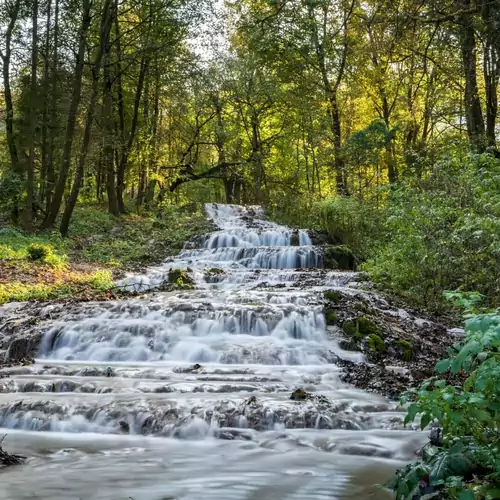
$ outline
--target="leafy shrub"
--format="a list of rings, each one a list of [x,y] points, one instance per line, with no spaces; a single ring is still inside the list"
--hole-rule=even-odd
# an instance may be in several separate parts
[[[313,229],[328,233],[332,241],[346,245],[358,256],[366,258],[370,253],[373,241],[380,232],[380,226],[382,222],[383,209],[378,209],[371,203],[366,202],[355,197],[336,197],[312,204],[309,224]]]
[[[28,245],[27,250],[28,259],[32,261],[40,261],[45,262],[47,258],[51,255],[52,251],[51,246],[40,244],[35,243]]]
[[[449,357],[437,363],[436,370],[441,377],[429,379],[418,389],[408,391],[402,398],[403,403],[411,403],[404,423],[412,422],[420,416],[420,427],[424,430],[432,421],[439,426],[441,436],[425,448],[422,460],[409,466],[395,476],[389,486],[396,492],[397,500],[411,500],[417,495],[444,489],[450,497],[465,500],[495,499],[500,497],[500,436],[498,429],[500,418],[500,311],[467,314],[465,323],[466,337],[464,345],[456,344],[448,350]],[[446,374],[455,378],[461,376],[464,380],[462,385],[454,384],[443,378]],[[461,299],[470,309],[475,303]]]

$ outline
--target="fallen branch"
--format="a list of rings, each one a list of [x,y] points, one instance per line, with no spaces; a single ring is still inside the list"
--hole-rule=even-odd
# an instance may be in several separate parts
[[[19,455],[11,454],[3,450],[1,446],[7,434],[2,437],[0,441],[0,466],[5,466],[21,465],[22,461],[26,459],[26,457]]]

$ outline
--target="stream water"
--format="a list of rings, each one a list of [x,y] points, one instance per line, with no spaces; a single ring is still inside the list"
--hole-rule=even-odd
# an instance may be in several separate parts
[[[188,269],[195,280],[195,289],[178,292],[156,292],[126,301],[91,303],[72,309],[47,325],[36,365],[14,368],[0,383],[0,434],[8,434],[3,448],[30,457],[24,466],[1,471],[0,498],[8,500],[29,499],[137,500],[186,499],[276,500],[281,499],[384,499],[390,497],[379,485],[393,470],[412,458],[427,436],[403,429],[395,404],[382,397],[346,386],[339,379],[338,356],[358,360],[361,354],[341,351],[322,314],[324,289],[338,289],[346,293],[361,293],[363,285],[356,273],[323,271],[321,251],[313,246],[306,231],[297,233],[263,219],[259,209],[224,205],[207,205],[207,212],[219,229],[205,238],[201,248],[186,248],[180,255],[140,276],[128,276],[122,285],[137,289],[154,288],[165,280],[170,268]],[[298,388],[327,397],[300,402],[290,400],[291,391]]]

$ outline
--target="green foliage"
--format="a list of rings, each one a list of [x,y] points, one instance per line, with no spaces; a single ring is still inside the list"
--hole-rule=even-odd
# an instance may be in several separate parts
[[[32,261],[45,261],[51,255],[52,251],[51,247],[47,245],[33,243],[27,246],[27,251],[28,259]]]
[[[325,314],[325,320],[327,325],[332,326],[336,324],[338,320],[338,314],[331,310],[327,310]]]
[[[38,300],[67,299],[79,297],[86,294],[99,294],[114,287],[111,272],[101,270],[89,274],[77,275],[66,277],[68,279],[58,279],[51,283],[23,283],[19,281],[12,281],[0,284],[0,304],[11,302]]]
[[[396,344],[397,348],[401,351],[401,356],[403,360],[407,361],[411,361],[413,357],[413,348],[412,343],[403,339],[399,339]]]
[[[347,320],[343,322],[342,329],[346,334],[355,336],[360,338],[369,336],[373,335],[380,336],[380,332],[377,326],[373,321],[366,317],[358,317],[358,318]]]
[[[332,241],[345,245],[351,249],[355,255],[365,258],[370,252],[372,242],[377,238],[381,227],[382,219],[382,211],[374,206],[355,197],[335,197],[313,204],[307,226],[328,234]]]
[[[381,234],[372,243],[375,249],[365,267],[375,279],[390,289],[416,303],[434,309],[441,309],[444,305],[443,290],[476,291],[485,296],[493,305],[497,305],[500,289],[499,281],[490,279],[500,273],[500,260],[498,256],[500,245],[500,161],[486,154],[444,158],[437,163],[432,176],[422,182],[418,189],[403,185],[392,191],[388,204],[387,215]]]
[[[338,291],[330,290],[324,292],[324,298],[329,301],[335,304],[339,303],[342,299],[342,294]]]
[[[420,417],[420,426],[423,430],[432,422],[436,422],[442,430],[442,442],[427,449],[422,461],[411,465],[396,475],[390,485],[396,492],[398,500],[413,499],[412,495],[420,492],[419,481],[424,480],[426,486],[445,489],[452,498],[475,499],[496,498],[491,496],[500,486],[500,436],[497,431],[500,418],[500,313],[496,311],[490,313],[468,314],[465,321],[466,339],[464,344],[456,344],[448,350],[449,357],[439,362],[436,367],[436,372],[442,376],[448,372],[455,377],[460,375],[464,380],[460,386],[437,377],[427,380],[420,388],[409,391],[402,396],[402,403],[409,404],[405,424]],[[473,481],[479,475],[481,481]]]
[[[385,351],[386,347],[384,342],[382,338],[378,335],[376,334],[372,334],[368,336],[368,345],[373,351],[377,352],[381,352]]]
[[[323,248],[323,264],[326,269],[354,270],[356,266],[356,261],[352,251],[350,248],[344,245],[325,245]]]

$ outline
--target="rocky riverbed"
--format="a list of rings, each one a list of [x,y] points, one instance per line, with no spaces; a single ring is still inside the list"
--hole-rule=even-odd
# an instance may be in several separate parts
[[[30,443],[35,451],[28,463],[33,479],[45,477],[47,492],[59,498],[129,498],[196,498],[202,486],[204,495],[220,498],[349,498],[353,478],[358,478],[362,498],[386,498],[383,490],[359,478],[362,469],[383,470],[386,477],[397,466],[413,458],[427,438],[425,434],[404,427],[395,397],[428,376],[447,345],[462,334],[396,305],[379,294],[356,266],[347,248],[324,244],[314,246],[309,232],[293,230],[267,221],[258,207],[208,205],[207,212],[219,229],[188,244],[181,254],[139,275],[127,275],[103,301],[8,304],[0,308],[0,349],[4,359],[0,372],[0,426],[19,443]],[[102,455],[109,458],[112,481],[103,473],[77,480],[92,447],[96,465]],[[64,454],[68,459],[68,472],[76,481],[66,492],[60,489],[50,471]],[[30,498],[30,481],[20,484],[14,471],[3,475],[14,498]],[[223,453],[219,477],[201,464],[212,462],[213,453]],[[138,474],[127,492],[123,487],[131,462]],[[235,489],[229,495],[226,481],[230,476]],[[166,455],[156,440],[164,440]],[[103,483],[98,494],[94,481]],[[116,481],[124,481],[117,494]],[[146,473],[148,462],[156,465]]]

